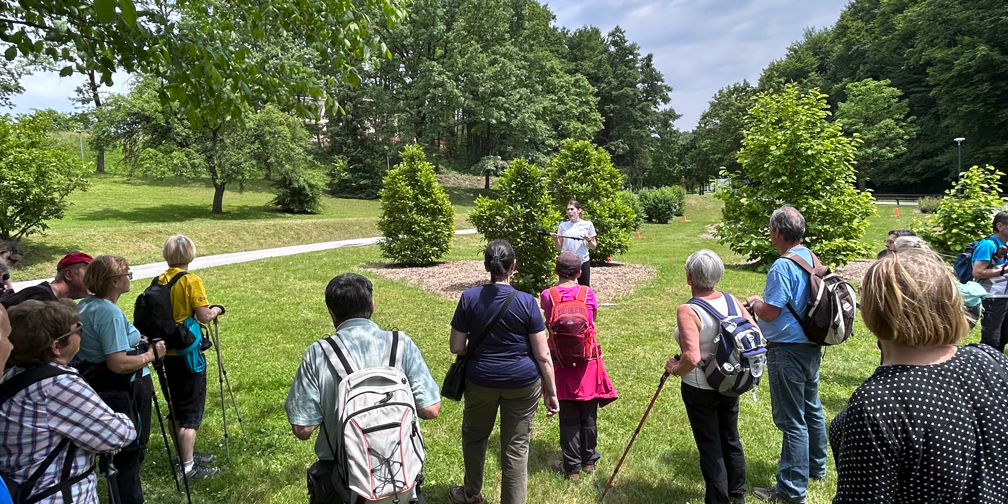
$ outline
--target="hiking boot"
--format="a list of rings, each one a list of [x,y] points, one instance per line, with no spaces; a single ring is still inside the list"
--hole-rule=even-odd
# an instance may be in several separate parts
[[[465,494],[464,487],[460,485],[453,485],[449,487],[448,495],[451,501],[455,504],[479,504],[483,503],[482,495],[478,495],[470,497]]]
[[[208,467],[197,464],[195,464],[191,470],[186,472],[185,476],[190,481],[207,478],[215,475],[220,472],[220,469],[215,467]]]
[[[812,476],[811,475],[810,479],[817,482],[823,482],[827,479],[825,473],[824,475]]]
[[[754,487],[751,491],[754,497],[763,501],[771,503],[788,504],[805,504],[807,501],[797,501],[789,499],[778,492],[774,486],[774,488]]]
[[[562,460],[552,460],[549,465],[549,469],[554,472],[558,473],[569,479],[574,481],[578,481],[580,477],[579,472],[568,472],[564,469]]]
[[[215,456],[212,454],[198,452],[194,452],[193,457],[194,462],[198,465],[205,466],[209,466],[215,461]],[[173,463],[177,466],[179,465],[179,457],[177,456],[173,459]]]
[[[582,467],[582,472],[587,473],[585,474],[590,474],[594,473],[595,469],[595,464],[583,464]]]

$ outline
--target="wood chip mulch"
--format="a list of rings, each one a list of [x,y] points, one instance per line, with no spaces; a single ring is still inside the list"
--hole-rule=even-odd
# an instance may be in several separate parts
[[[448,299],[457,300],[463,290],[487,283],[490,278],[481,261],[452,261],[424,267],[405,267],[393,264],[373,263],[362,266],[362,270],[388,279],[405,280],[410,284],[440,295]],[[620,263],[615,263],[608,266],[593,266],[591,272],[592,287],[600,303],[611,302],[634,291],[637,284],[652,279],[655,275],[655,270],[650,266]]]
[[[871,264],[875,262],[874,260],[862,259],[858,259],[849,262],[844,266],[835,269],[835,273],[846,281],[855,284],[860,284],[864,275]]]

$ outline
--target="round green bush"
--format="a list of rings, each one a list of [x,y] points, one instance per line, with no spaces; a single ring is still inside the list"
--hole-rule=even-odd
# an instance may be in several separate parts
[[[454,231],[454,210],[444,188],[437,184],[433,168],[426,160],[422,148],[416,144],[405,147],[401,154],[402,162],[394,167],[384,176],[384,188],[380,191],[381,214],[377,225],[384,238],[378,243],[382,256],[398,263],[409,264],[429,264],[443,257],[449,250]]]
[[[284,169],[277,180],[273,184],[277,194],[271,203],[284,212],[296,214],[317,214],[321,209],[321,201],[322,185],[310,171],[303,169]]]
[[[680,186],[667,186],[652,190],[645,190],[641,192],[640,197],[641,203],[648,222],[653,222],[661,224],[665,224],[674,217],[683,215],[686,193],[685,189]]]

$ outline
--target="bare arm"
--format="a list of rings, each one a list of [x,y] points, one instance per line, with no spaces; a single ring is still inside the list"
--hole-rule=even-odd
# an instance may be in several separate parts
[[[543,378],[544,394],[544,399],[547,409],[548,416],[555,414],[559,409],[555,383],[554,371],[551,357],[547,342],[547,335],[545,330],[529,335],[533,356],[536,361],[541,374]]]
[[[468,335],[452,328],[450,332],[450,349],[451,353],[460,356],[466,355],[467,351],[467,339]]]
[[[133,373],[147,365],[149,363],[154,361],[154,354],[153,348],[142,354],[136,355],[127,355],[127,351],[116,352],[105,356],[106,363],[110,371],[119,374]]]
[[[220,311],[217,307],[203,306],[194,309],[194,317],[200,324],[207,324],[214,320],[218,316],[220,315]]]
[[[699,346],[699,336],[702,324],[696,313],[688,305],[679,305],[677,312],[677,325],[679,332],[680,347],[682,351],[680,359],[673,357],[666,362],[666,371],[678,376],[685,375],[697,367],[701,361],[701,356]]]
[[[780,314],[782,308],[765,303],[760,296],[751,296],[748,300],[748,302],[752,308],[754,313],[762,320],[767,321],[771,321],[777,318]]]
[[[564,238],[563,237],[559,235],[554,233],[553,235],[555,248],[557,252],[561,251],[563,246],[563,242]]]
[[[293,434],[299,439],[305,441],[310,439],[312,433],[318,427],[317,425],[309,426],[291,425]]]
[[[591,250],[595,250],[597,247],[597,236],[591,236],[585,235],[583,236],[586,246]]]
[[[439,414],[441,403],[440,401],[436,403],[427,407],[418,409],[417,414],[418,417],[424,420],[431,420],[436,418]]]
[[[974,261],[972,269],[972,274],[975,279],[989,279],[1001,276],[1004,274],[1005,270],[1002,266],[989,267],[989,263],[986,261]]]

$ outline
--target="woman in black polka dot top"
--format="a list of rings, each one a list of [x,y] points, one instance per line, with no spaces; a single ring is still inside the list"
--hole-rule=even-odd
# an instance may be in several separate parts
[[[949,269],[931,252],[915,249],[886,256],[869,267],[861,287],[863,320],[884,348],[884,363],[854,392],[847,406],[833,421],[828,432],[838,473],[837,492],[833,503],[1008,503],[1008,358],[987,345],[955,346],[968,333],[968,322],[962,310],[963,302]]]

